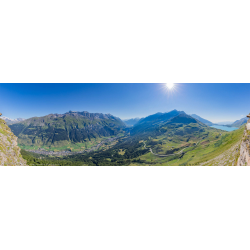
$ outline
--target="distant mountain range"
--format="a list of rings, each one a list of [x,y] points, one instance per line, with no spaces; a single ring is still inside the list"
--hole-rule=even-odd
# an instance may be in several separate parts
[[[109,114],[82,112],[73,112],[71,111],[64,114],[52,114],[42,117],[34,117],[14,124],[9,126],[14,134],[18,137],[18,143],[22,146],[32,145],[41,147],[46,146],[61,147],[69,144],[70,143],[81,143],[94,140],[98,138],[113,136],[121,133],[126,126],[124,122],[121,119]]]
[[[17,118],[19,119],[10,119],[6,117],[2,117],[7,123],[13,132],[18,138],[18,142],[21,147],[27,149],[30,147],[43,148],[47,150],[53,148],[60,150],[71,148],[70,145],[77,144],[81,148],[92,147],[94,143],[99,143],[102,138],[113,136],[116,136],[124,132],[130,132],[131,136],[152,136],[154,137],[168,132],[181,134],[182,133],[180,128],[183,127],[183,133],[191,135],[192,132],[203,133],[201,132],[210,128],[207,127],[215,124],[195,114],[188,115],[183,111],[173,110],[165,113],[158,113],[142,118],[135,118],[123,120],[110,114],[94,113],[90,113],[86,111],[80,112],[70,111],[64,114],[51,114],[41,117],[35,117],[27,119]],[[228,126],[238,127],[247,122],[248,118],[244,118],[235,122]]]
[[[13,119],[3,116],[2,115],[1,119],[5,120],[8,126],[9,125],[13,124],[26,120],[22,118]]]
[[[245,117],[241,119],[234,122],[227,121],[223,122],[221,122],[213,123],[205,119],[200,117],[200,116],[193,114],[191,116],[196,119],[209,126],[216,125],[222,125],[232,127],[238,127],[238,128],[242,126],[243,124],[247,123],[247,122],[249,118]]]
[[[212,126],[214,123],[211,122],[195,114],[193,114],[189,115],[196,119],[205,124],[209,126]]]
[[[132,118],[130,119],[126,119],[122,121],[129,127],[133,126],[139,122],[142,118]]]
[[[229,126],[236,127],[240,127],[244,124],[247,123],[247,122],[249,118],[245,117],[241,119],[236,121]]]

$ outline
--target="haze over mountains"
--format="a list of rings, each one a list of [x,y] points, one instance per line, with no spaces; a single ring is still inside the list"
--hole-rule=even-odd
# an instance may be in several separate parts
[[[222,122],[217,122],[214,124],[221,125],[223,126],[224,125],[229,125],[233,123],[233,121],[226,121]]]
[[[132,118],[130,119],[126,119],[122,121],[129,127],[133,126],[137,123],[142,119],[144,118]]]

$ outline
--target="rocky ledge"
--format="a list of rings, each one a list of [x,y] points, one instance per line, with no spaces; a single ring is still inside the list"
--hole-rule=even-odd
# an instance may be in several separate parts
[[[240,147],[240,156],[239,156],[237,165],[240,166],[250,166],[250,119],[249,119],[246,125],[246,126],[243,137]]]
[[[17,145],[17,138],[11,131],[4,120],[0,118],[0,166],[22,166],[26,165],[26,162],[22,157],[20,153],[20,149]]]

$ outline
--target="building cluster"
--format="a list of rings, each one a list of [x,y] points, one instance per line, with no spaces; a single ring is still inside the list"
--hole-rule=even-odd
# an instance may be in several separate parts
[[[119,138],[121,136],[117,136],[119,137],[109,138],[99,143],[95,146],[89,149],[88,149],[81,151],[73,152],[65,150],[67,151],[47,151],[43,149],[39,148],[38,150],[27,150],[27,151],[43,155],[54,156],[65,156],[77,154],[89,153],[94,151],[100,148],[103,144],[111,142]]]

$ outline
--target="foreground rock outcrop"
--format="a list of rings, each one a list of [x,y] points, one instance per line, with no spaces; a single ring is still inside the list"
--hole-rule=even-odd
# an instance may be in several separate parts
[[[4,120],[0,118],[0,166],[17,166],[17,165],[21,166],[26,165],[26,162],[22,157],[20,153],[20,149],[17,145],[17,138],[11,131]]]
[[[243,137],[240,147],[240,155],[238,159],[237,165],[240,166],[250,166],[250,119],[249,119],[246,125],[246,126]]]

